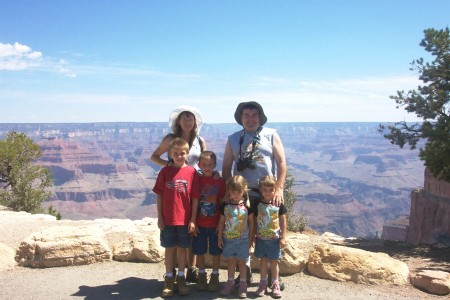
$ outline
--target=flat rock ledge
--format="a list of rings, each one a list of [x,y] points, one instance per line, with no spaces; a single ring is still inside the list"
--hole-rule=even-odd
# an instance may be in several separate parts
[[[141,220],[105,219],[74,221],[67,220],[59,221],[45,219],[46,225],[22,240],[14,251],[11,247],[11,240],[0,237],[0,272],[13,269],[16,265],[37,268],[70,266],[95,263],[112,260],[127,262],[158,263],[164,260],[164,248],[160,247],[159,232],[156,219],[146,218]],[[312,276],[337,281],[351,281],[362,284],[377,284],[402,285],[410,283],[415,287],[435,295],[448,295],[450,291],[450,274],[442,271],[424,270],[416,274],[410,271],[405,263],[392,258],[384,253],[376,253],[338,245],[347,240],[329,232],[320,235],[289,233],[287,237],[287,245],[283,252],[283,257],[280,263],[280,274],[285,275],[299,273],[307,270]],[[23,220],[25,213],[3,212],[0,225],[13,225],[15,214]],[[251,266],[255,270],[259,270],[259,261],[253,257]],[[2,228],[6,237],[14,237],[13,233],[7,232],[8,228]],[[211,257],[206,256],[206,263],[211,266]],[[221,266],[225,268],[227,260],[221,259]],[[40,218],[36,218],[36,222],[45,222]],[[34,218],[30,216],[27,221]]]

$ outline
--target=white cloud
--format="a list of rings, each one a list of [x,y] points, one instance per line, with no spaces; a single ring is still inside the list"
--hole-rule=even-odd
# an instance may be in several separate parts
[[[40,66],[41,64],[42,53],[38,51],[34,51],[28,46],[16,42],[13,44],[6,44],[0,43],[0,70],[10,70],[12,71],[23,70]]]

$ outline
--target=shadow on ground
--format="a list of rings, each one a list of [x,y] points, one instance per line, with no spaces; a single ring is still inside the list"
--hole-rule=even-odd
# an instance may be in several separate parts
[[[87,300],[96,300],[100,299],[104,300],[113,299],[125,299],[129,300],[150,299],[160,299],[163,286],[163,282],[155,279],[145,279],[134,277],[129,277],[118,281],[114,284],[95,286],[88,286],[84,285],[79,287],[79,291],[70,296],[84,297]],[[196,284],[189,284],[191,296],[195,296],[196,299],[216,299],[220,298],[218,293],[200,292],[196,292]],[[171,299],[188,299],[189,297],[176,295]]]

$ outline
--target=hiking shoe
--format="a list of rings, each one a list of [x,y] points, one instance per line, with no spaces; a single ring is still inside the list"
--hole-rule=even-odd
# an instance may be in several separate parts
[[[246,273],[247,277],[247,284],[250,284],[253,280],[251,269],[249,266],[246,266],[247,270],[247,275]],[[240,282],[240,274],[236,277],[235,282],[236,289],[239,286]]]
[[[174,277],[169,277],[165,276],[164,279],[164,286],[161,297],[164,298],[168,298],[173,296],[174,292]]]
[[[189,288],[186,284],[186,280],[184,276],[177,276],[177,281],[178,293],[183,296],[189,294]]]
[[[186,278],[186,282],[193,283],[197,283],[198,280],[199,270],[197,267],[189,267],[187,270]]]
[[[199,276],[197,282],[197,290],[201,291],[205,291],[207,288],[207,273],[205,272],[203,273],[199,273]]]
[[[240,282],[238,290],[238,294],[239,298],[241,298],[242,299],[247,297],[247,283],[245,282]]]
[[[258,288],[255,293],[257,297],[262,297],[266,294],[268,285],[268,282],[266,281],[260,281]]]
[[[281,298],[282,294],[280,288],[280,284],[278,280],[275,280],[272,285],[271,290],[272,288],[272,297],[275,298]]]
[[[217,274],[211,273],[209,283],[207,289],[209,292],[217,292],[219,289],[219,276],[218,272]]]
[[[228,280],[225,284],[222,290],[220,291],[220,295],[224,296],[228,296],[235,290],[235,286],[233,280]]]
[[[281,277],[279,277],[280,291],[283,291],[285,288],[285,284],[282,280]],[[270,270],[269,270],[268,274],[268,278],[267,283],[268,281],[268,286],[272,286],[272,278]]]

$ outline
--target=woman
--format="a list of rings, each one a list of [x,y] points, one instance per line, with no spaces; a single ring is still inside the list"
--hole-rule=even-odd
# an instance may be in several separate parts
[[[172,132],[165,136],[158,147],[151,156],[151,161],[161,166],[165,166],[174,163],[168,154],[167,160],[160,157],[165,153],[168,153],[168,145],[174,138],[179,137],[183,139],[189,143],[189,154],[187,160],[187,164],[198,169],[197,163],[202,151],[206,150],[206,145],[204,139],[199,136],[199,132],[203,123],[201,114],[196,108],[189,106],[178,106],[169,114],[169,125],[172,130]],[[189,267],[186,276],[186,282],[197,282],[198,276],[198,270],[196,267],[196,256],[192,254],[191,247],[188,250],[188,259]]]
[[[189,106],[179,106],[173,110],[169,116],[169,125],[173,131],[165,136],[158,147],[151,156],[151,161],[161,166],[165,166],[171,163],[171,158],[164,159],[160,157],[168,151],[168,146],[171,140],[177,137],[181,137],[188,142],[190,149],[187,164],[197,168],[197,162],[201,152],[207,149],[204,139],[199,136],[199,132],[202,125],[202,117],[199,111],[193,107]]]

